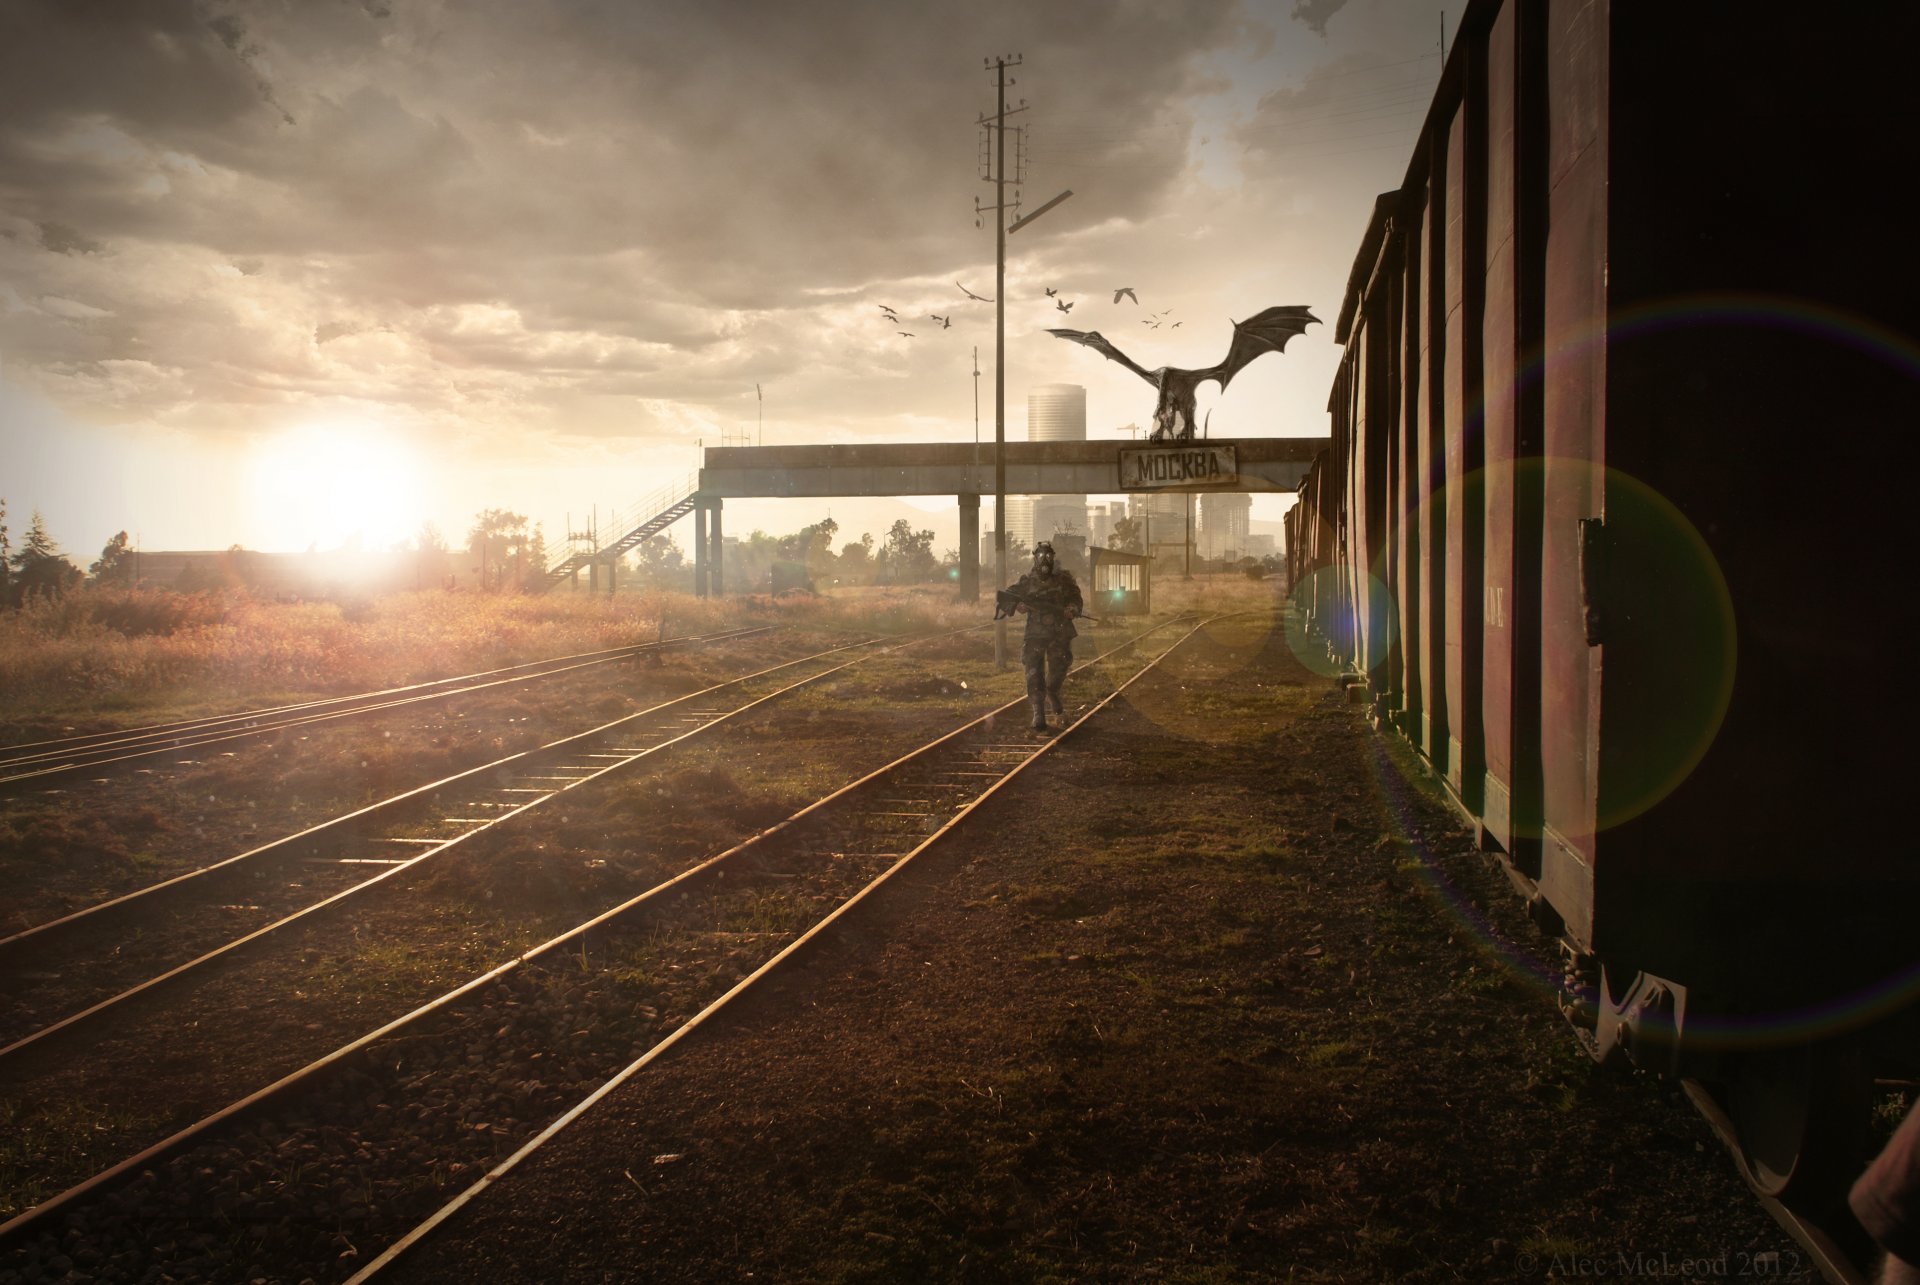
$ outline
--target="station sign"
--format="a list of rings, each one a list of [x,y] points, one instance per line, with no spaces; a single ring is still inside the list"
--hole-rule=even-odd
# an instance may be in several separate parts
[[[1226,444],[1190,443],[1177,446],[1121,448],[1119,455],[1119,483],[1122,491],[1234,486],[1239,482],[1236,447]]]

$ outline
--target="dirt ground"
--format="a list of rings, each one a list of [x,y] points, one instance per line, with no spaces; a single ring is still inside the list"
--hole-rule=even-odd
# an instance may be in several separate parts
[[[1818,1279],[1793,1241],[1760,1210],[1676,1085],[1594,1067],[1554,1005],[1559,958],[1526,920],[1510,887],[1402,755],[1297,659],[1272,617],[1219,623],[1034,765],[963,831],[927,852],[857,924],[613,1095],[404,1260],[395,1275],[413,1281],[1536,1281],[1582,1277]]]

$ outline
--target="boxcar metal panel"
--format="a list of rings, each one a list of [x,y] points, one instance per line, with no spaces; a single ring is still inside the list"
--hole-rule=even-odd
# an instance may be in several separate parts
[[[1467,92],[1447,129],[1448,223],[1445,389],[1446,657],[1450,718],[1447,780],[1470,813],[1478,814],[1483,774],[1481,625],[1482,539],[1480,386],[1480,308],[1484,255],[1484,173],[1477,136],[1478,60],[1467,50]]]
[[[1510,854],[1514,852],[1513,809],[1516,705],[1514,695],[1521,632],[1534,624],[1511,616],[1517,602],[1515,578],[1515,466],[1518,455],[1518,324],[1516,92],[1516,8],[1503,5],[1488,35],[1486,66],[1486,240],[1482,338],[1485,473],[1483,607],[1484,639],[1482,688],[1484,753],[1483,820],[1490,836]]]
[[[1607,78],[1607,34],[1604,11],[1593,7],[1549,6],[1547,37],[1549,201],[1544,309],[1541,747],[1543,834],[1541,888],[1581,945],[1594,949],[1597,927],[1593,920],[1604,604],[1591,599],[1604,579],[1601,559],[1604,508],[1607,215],[1606,135],[1602,110]]]
[[[1350,463],[1348,471],[1347,508],[1351,523],[1346,579],[1356,628],[1351,651],[1355,667],[1370,683],[1376,680],[1369,665],[1378,626],[1371,610],[1367,581],[1369,560],[1367,553],[1373,539],[1372,516],[1364,499],[1370,487],[1369,475],[1378,462],[1368,458],[1365,448],[1366,432],[1366,387],[1368,380],[1368,330],[1364,315],[1356,326],[1354,340],[1348,347],[1348,409],[1344,418],[1347,425]]]
[[[1389,223],[1389,237],[1372,288],[1378,300],[1378,315],[1372,328],[1379,357],[1382,400],[1378,409],[1379,435],[1371,443],[1381,461],[1381,588],[1384,609],[1389,617],[1383,668],[1387,699],[1376,707],[1376,714],[1389,715],[1403,704],[1404,666],[1397,608],[1401,575],[1400,550],[1400,458],[1399,454],[1401,369],[1400,274],[1396,218]]]
[[[1360,456],[1367,462],[1362,485],[1356,488],[1362,502],[1367,536],[1362,546],[1363,608],[1368,625],[1367,645],[1363,655],[1374,694],[1383,694],[1388,682],[1387,663],[1394,630],[1390,600],[1387,592],[1388,506],[1387,502],[1389,463],[1386,447],[1390,417],[1389,387],[1391,336],[1385,297],[1376,296],[1365,311],[1366,324],[1362,339],[1361,417],[1357,430]]]
[[[1422,630],[1419,645],[1426,696],[1420,748],[1432,765],[1445,772],[1451,697],[1445,682],[1445,587],[1446,564],[1444,491],[1444,301],[1446,224],[1444,148],[1427,147],[1432,167],[1425,190],[1426,212],[1421,224],[1425,250],[1421,279],[1422,329],[1421,411],[1418,437],[1420,490]]]
[[[1421,472],[1424,458],[1419,447],[1424,399],[1417,393],[1423,379],[1421,289],[1422,269],[1421,208],[1414,200],[1403,200],[1399,211],[1401,259],[1397,273],[1400,313],[1399,348],[1402,392],[1397,415],[1397,532],[1399,574],[1398,593],[1403,680],[1401,732],[1417,744],[1422,743],[1426,704],[1426,684],[1422,643],[1424,638],[1422,504]]]

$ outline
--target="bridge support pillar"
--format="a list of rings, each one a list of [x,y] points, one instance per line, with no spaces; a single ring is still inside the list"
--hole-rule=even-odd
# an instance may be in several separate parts
[[[693,511],[694,525],[693,541],[694,567],[694,592],[696,597],[708,597],[708,583],[707,510],[704,500],[697,500]]]
[[[694,591],[697,597],[718,597],[724,594],[722,498],[715,496],[698,496],[694,508]]]
[[[980,598],[979,535],[980,495],[976,493],[959,493],[959,511],[960,597],[962,601],[975,602]]]

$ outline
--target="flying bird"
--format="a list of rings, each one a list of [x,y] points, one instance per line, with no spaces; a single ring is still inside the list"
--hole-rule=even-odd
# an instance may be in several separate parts
[[[915,337],[913,332],[899,331],[897,333],[904,337]]]
[[[1056,307],[1064,313],[1070,312],[1075,303],[1062,300],[1056,300]]]
[[[1057,296],[1057,290],[1052,287],[1045,287],[1045,295],[1050,298]]]
[[[1184,323],[1178,321],[1171,323],[1171,328],[1178,328]]]
[[[928,314],[929,318],[941,323],[942,329],[950,328],[951,324],[950,316],[942,316],[938,314]]]
[[[1117,304],[1123,296],[1132,299],[1137,305],[1139,302],[1133,288],[1129,287],[1115,289],[1113,297],[1113,303]]]
[[[1304,332],[1307,324],[1321,324],[1304,305],[1271,307],[1246,320],[1235,323],[1228,354],[1218,365],[1202,369],[1159,368],[1149,371],[1130,359],[1099,333],[1050,328],[1050,334],[1088,346],[1135,372],[1158,389],[1159,394],[1150,441],[1188,441],[1193,439],[1197,385],[1207,380],[1216,380],[1224,391],[1233,376],[1255,358],[1267,352],[1283,352],[1287,340]]]
[[[977,295],[960,283],[956,281],[955,283],[970,300],[986,302],[995,302],[992,299]]]
[[[879,309],[884,313],[889,321],[898,322],[898,317],[894,309],[886,305],[878,305]]]

